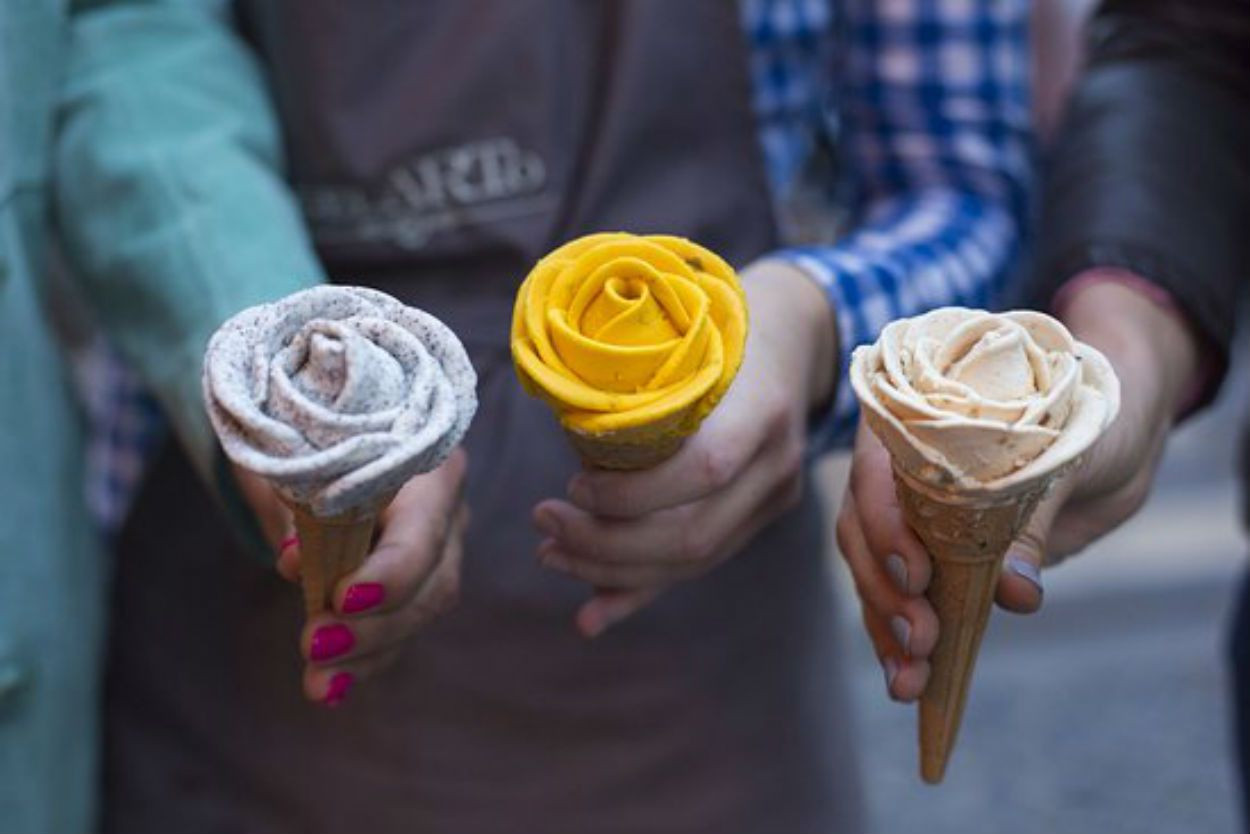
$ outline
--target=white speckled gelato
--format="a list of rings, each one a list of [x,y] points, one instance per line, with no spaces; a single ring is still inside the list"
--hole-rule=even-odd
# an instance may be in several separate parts
[[[869,425],[887,447],[897,469],[931,487],[956,490],[970,496],[1026,490],[1061,471],[1088,448],[1117,415],[1119,384],[1108,361],[1096,349],[1076,341],[1061,323],[1041,313],[1020,311],[997,314],[961,308],[942,308],[914,318],[898,320],[885,327],[877,343],[854,351],[850,377]]]
[[[308,506],[315,515],[328,517],[383,499],[416,474],[436,468],[461,440],[476,410],[476,375],[457,336],[437,319],[380,292],[357,287],[321,286],[242,311],[223,324],[211,339],[205,357],[203,383],[208,412],[227,456],[237,464],[270,480],[290,501]]]

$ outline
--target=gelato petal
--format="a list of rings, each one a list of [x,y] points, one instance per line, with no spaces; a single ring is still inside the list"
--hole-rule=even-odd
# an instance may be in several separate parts
[[[289,501],[308,506],[315,515],[328,517],[384,498],[414,475],[437,467],[461,440],[476,409],[476,376],[460,341],[440,321],[381,292],[355,287],[321,286],[243,311],[225,322],[211,339],[205,356],[203,386],[209,415],[227,456],[237,464],[269,479]]]
[[[518,374],[527,391],[548,401],[570,431],[603,433],[634,429],[681,415],[677,432],[691,433],[729,388],[741,362],[746,336],[746,301],[732,269],[715,254],[683,238],[616,233],[592,235],[564,245],[538,262],[518,291],[512,330],[512,351]]]
[[[943,308],[914,318],[895,321],[885,328],[876,344],[858,348],[852,358],[851,379],[869,425],[889,450],[896,466],[922,483],[967,494],[985,494],[1029,487],[1073,462],[1113,420],[1119,408],[1119,386],[1109,362],[1095,349],[1076,341],[1061,323],[1043,314],[1024,310],[997,314],[961,308]]]

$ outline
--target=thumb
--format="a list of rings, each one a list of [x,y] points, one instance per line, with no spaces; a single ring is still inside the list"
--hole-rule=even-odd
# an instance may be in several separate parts
[[[1022,532],[1010,546],[1005,557],[996,593],[997,604],[1006,610],[1022,614],[1032,614],[1041,608],[1044,595],[1041,571],[1055,519],[1067,498],[1068,489],[1056,488],[1042,500]]]

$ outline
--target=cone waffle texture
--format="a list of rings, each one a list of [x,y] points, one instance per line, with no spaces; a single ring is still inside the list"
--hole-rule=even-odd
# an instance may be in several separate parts
[[[378,515],[391,500],[389,495],[384,502],[354,509],[335,516],[319,517],[313,514],[307,506],[291,505],[300,544],[300,571],[306,614],[309,618],[332,609],[332,597],[334,589],[340,579],[357,569],[363,562],[370,549]]]
[[[656,466],[676,453],[690,432],[691,416],[688,409],[656,422],[611,432],[592,434],[566,428],[565,434],[587,467],[616,470],[643,470]]]
[[[931,674],[919,707],[919,734],[921,777],[930,784],[941,782],[957,737],[978,652],[991,609],[1003,556],[1026,524],[1050,484],[1050,480],[994,501],[961,502],[957,495],[943,495],[895,470],[895,485],[906,523],[919,537],[932,557],[932,576],[926,595],[940,620],[939,640],[930,658]]]

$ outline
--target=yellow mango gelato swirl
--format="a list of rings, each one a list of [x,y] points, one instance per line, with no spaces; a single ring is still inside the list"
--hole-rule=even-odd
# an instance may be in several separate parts
[[[734,270],[716,254],[686,239],[671,236],[604,233],[580,238],[562,246],[539,261],[518,290],[510,342],[518,375],[528,393],[541,397],[556,411],[566,429],[590,435],[623,431],[673,419],[675,433],[693,432],[728,389],[741,363],[747,333],[747,307]]]

